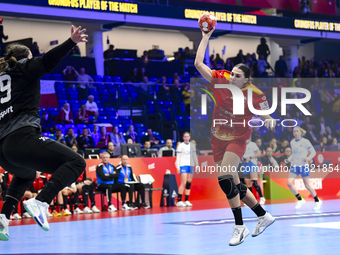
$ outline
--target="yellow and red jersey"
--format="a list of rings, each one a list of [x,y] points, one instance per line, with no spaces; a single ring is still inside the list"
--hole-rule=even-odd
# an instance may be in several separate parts
[[[249,110],[248,105],[248,91],[247,93],[248,88],[252,88],[252,95],[253,105],[255,109],[260,110],[265,110],[269,109],[269,105],[266,97],[262,91],[254,85],[252,83],[246,87],[241,89],[243,93],[244,97],[244,115],[233,115],[233,99],[232,94],[229,89],[216,89],[217,93],[221,100],[216,100],[216,104],[214,108],[213,117],[213,121],[212,125],[211,132],[213,136],[220,140],[229,141],[237,139],[245,140],[249,139],[251,133],[251,129],[248,124],[248,121],[252,118],[254,114]],[[226,70],[212,70],[212,87],[216,84],[229,84],[230,72]],[[223,119],[229,122],[226,124],[215,124],[214,128],[214,119]],[[236,123],[243,123],[241,124],[234,124]],[[231,121],[233,124],[231,127]]]

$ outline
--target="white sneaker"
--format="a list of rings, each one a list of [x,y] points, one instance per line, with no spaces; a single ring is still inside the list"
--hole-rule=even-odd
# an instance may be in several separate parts
[[[74,210],[74,214],[83,214],[83,211],[78,207]]]
[[[114,207],[114,205],[110,205],[108,208],[108,211],[112,212],[117,211],[117,208]]]
[[[53,217],[53,215],[48,211],[47,210],[46,216],[49,217]]]
[[[73,214],[67,209],[65,209],[64,212],[65,214],[69,215]]]
[[[259,235],[269,226],[275,222],[275,219],[270,213],[266,212],[266,214],[264,216],[260,217],[258,217],[257,222],[257,224],[252,234],[252,237],[255,237]]]
[[[229,243],[230,246],[235,246],[241,244],[244,240],[249,234],[249,231],[245,225],[237,225],[234,227],[234,231],[231,239]]]
[[[10,215],[10,220],[14,220],[15,219],[13,215]]]
[[[319,202],[315,202],[315,207],[312,209],[316,210],[319,210],[321,208],[322,202],[319,198]]]
[[[178,201],[180,202],[177,202],[176,206],[179,207],[186,207],[187,205],[182,201]]]
[[[130,210],[131,209],[126,203],[122,205],[122,210]]]
[[[93,213],[93,212],[90,208],[86,206],[83,211],[86,215],[87,214]]]
[[[301,208],[302,205],[306,203],[306,202],[302,197],[302,200],[298,200],[297,205],[296,203],[295,209],[297,209]]]
[[[49,230],[49,226],[46,215],[48,211],[49,206],[46,202],[42,202],[35,199],[36,198],[32,198],[30,199],[22,202],[26,210],[33,218],[36,222],[43,230],[47,231]]]
[[[95,213],[100,213],[100,210],[95,206],[93,206],[91,210]]]
[[[264,197],[260,197],[260,205],[265,205],[266,199]]]
[[[0,240],[3,241],[8,241],[9,239],[9,231],[8,229],[9,221],[4,214],[0,214]]]
[[[23,218],[31,218],[31,215],[27,212],[26,211],[23,215]]]
[[[19,220],[17,219],[22,219],[22,217],[17,213],[16,213],[13,215],[14,219]]]
[[[192,207],[192,204],[188,201],[186,201],[184,202],[186,206],[191,207]]]

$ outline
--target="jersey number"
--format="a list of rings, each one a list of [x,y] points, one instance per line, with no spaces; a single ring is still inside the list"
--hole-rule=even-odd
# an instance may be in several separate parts
[[[0,91],[3,92],[7,92],[6,96],[1,98],[1,104],[7,103],[7,102],[11,100],[11,77],[8,75],[2,75],[4,76],[0,76]],[[4,82],[7,81],[7,83],[4,87]]]

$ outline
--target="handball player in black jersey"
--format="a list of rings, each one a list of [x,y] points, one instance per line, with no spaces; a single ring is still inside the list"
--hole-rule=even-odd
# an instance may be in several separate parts
[[[24,193],[35,178],[37,171],[53,174],[37,197],[23,202],[25,207],[32,216],[36,222],[43,230],[48,231],[49,227],[46,217],[50,203],[60,190],[76,181],[85,169],[86,164],[83,158],[71,149],[53,140],[42,136],[41,131],[39,114],[40,94],[40,78],[54,69],[59,63],[78,43],[87,41],[86,31],[79,26],[76,30],[72,25],[71,32],[71,37],[63,43],[52,49],[42,56],[33,58],[28,47],[18,44],[12,44],[7,47],[5,57],[0,59],[0,165],[14,176],[6,194],[0,216],[0,240],[6,241],[9,239],[8,226],[11,212],[21,199]]]

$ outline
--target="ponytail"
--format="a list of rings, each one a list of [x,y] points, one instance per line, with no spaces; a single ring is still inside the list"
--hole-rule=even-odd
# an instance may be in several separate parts
[[[17,61],[15,57],[11,56],[8,60],[7,57],[1,58],[0,59],[0,73],[2,73],[6,71],[8,69],[14,67]]]
[[[27,47],[23,45],[17,43],[13,43],[6,47],[6,50],[5,57],[0,59],[0,73],[5,72],[7,69],[12,68],[14,67],[17,62],[18,61],[22,59],[27,58],[30,53],[30,49]]]

